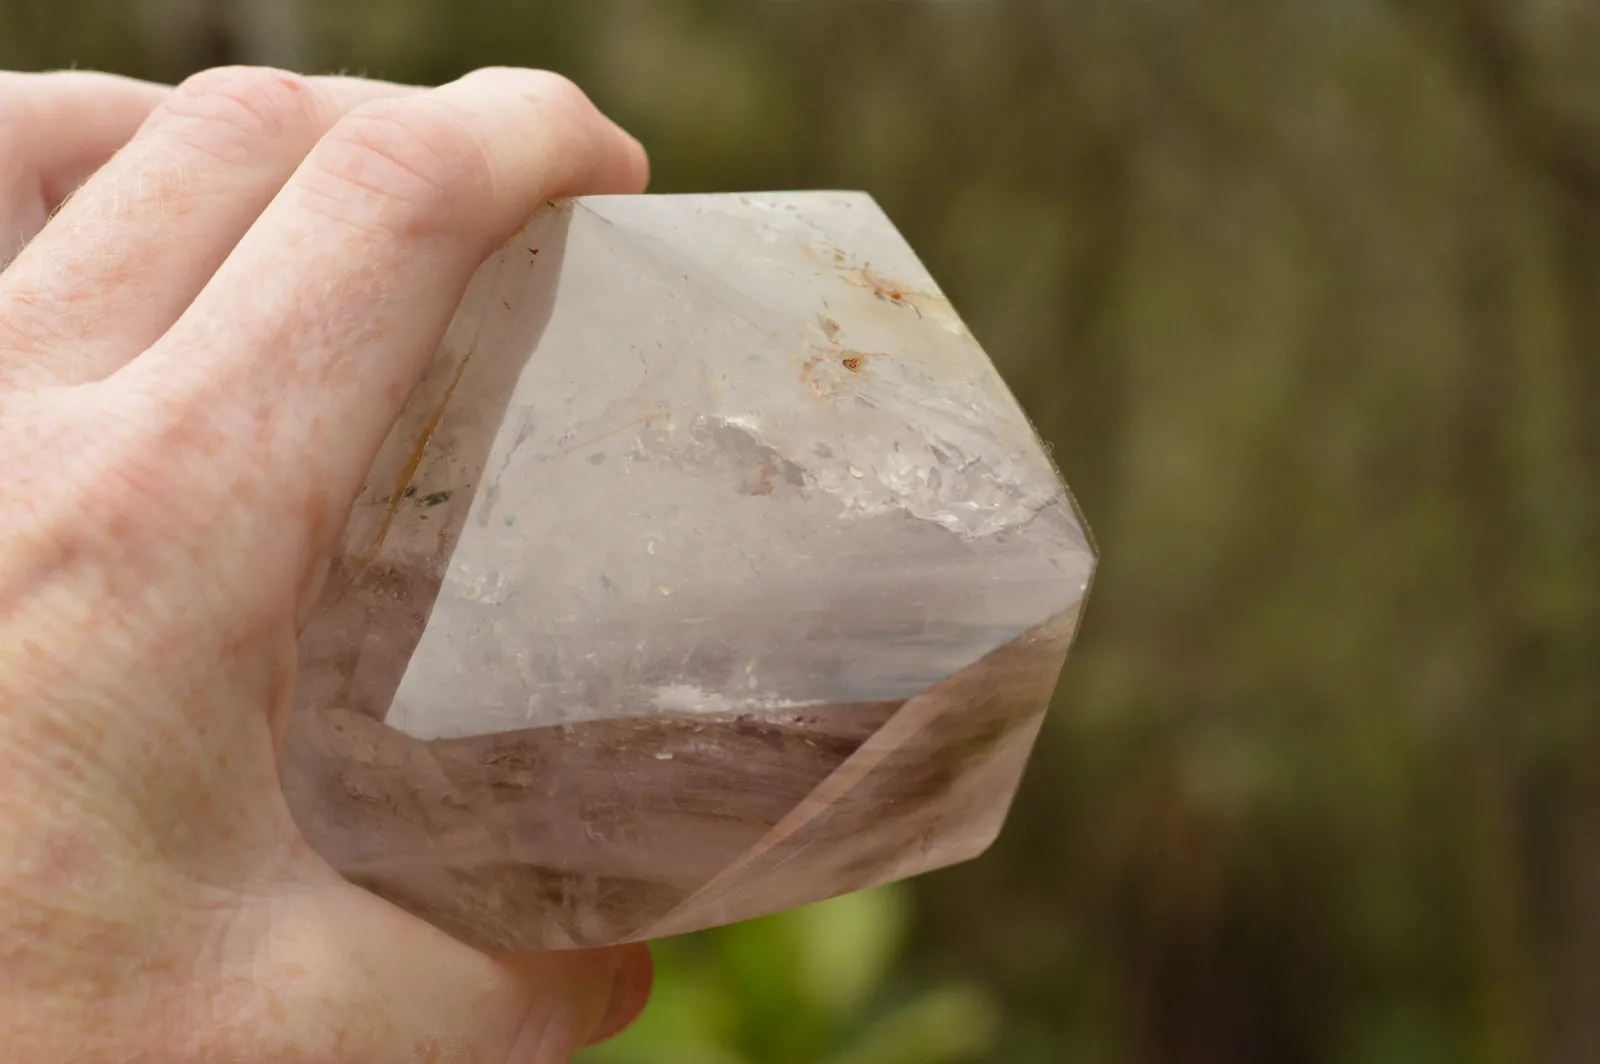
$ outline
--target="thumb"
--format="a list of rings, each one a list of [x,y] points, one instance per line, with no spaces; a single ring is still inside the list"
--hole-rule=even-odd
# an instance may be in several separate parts
[[[519,982],[530,1004],[506,1064],[565,1064],[577,1049],[609,1040],[630,1026],[643,1010],[653,983],[653,964],[647,946],[637,945],[590,951],[508,955],[498,961]],[[574,1009],[562,989],[578,984],[588,988],[580,1005]]]
[[[293,1009],[271,1011],[292,1016],[294,1034],[281,1027],[255,1044],[258,1050],[288,1035],[295,1048],[276,1059],[368,1064],[377,1061],[411,1064],[566,1064],[578,1049],[618,1034],[638,1017],[649,995],[653,974],[649,952],[642,944],[597,950],[492,956],[479,952],[369,893],[342,881],[286,902],[295,912],[279,912],[268,964],[252,966],[272,973],[272,983],[292,985]]]

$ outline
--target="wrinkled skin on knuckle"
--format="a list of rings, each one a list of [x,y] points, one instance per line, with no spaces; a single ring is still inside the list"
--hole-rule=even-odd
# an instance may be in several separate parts
[[[352,225],[388,236],[414,239],[477,232],[493,200],[496,180],[488,154],[452,109],[421,98],[374,101],[351,111],[323,140],[303,171],[304,183],[321,210]]]
[[[228,163],[243,163],[271,144],[302,139],[314,121],[318,103],[315,91],[301,75],[271,68],[251,67],[218,67],[195,74],[177,86],[149,118],[145,132],[177,137],[193,148]]]

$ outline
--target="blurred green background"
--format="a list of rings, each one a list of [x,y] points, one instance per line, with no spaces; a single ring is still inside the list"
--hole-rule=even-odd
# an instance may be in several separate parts
[[[837,186],[870,190],[904,229],[1052,443],[1105,551],[1086,626],[1007,832],[986,859],[909,884],[662,945],[658,998],[635,1032],[583,1059],[590,1064],[1196,1064],[1600,1062],[1600,119],[1600,5],[1587,0],[631,0],[0,0],[0,61],[18,69],[76,64],[169,79],[214,62],[251,61],[433,83],[490,63],[546,66],[569,74],[652,148],[658,191]]]

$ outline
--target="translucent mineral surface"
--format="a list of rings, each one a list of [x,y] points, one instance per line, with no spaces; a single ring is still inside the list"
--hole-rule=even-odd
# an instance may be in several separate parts
[[[999,830],[1074,633],[1095,558],[1068,493],[1017,402],[903,238],[869,197],[852,193],[600,197],[549,205],[480,269],[432,365],[373,467],[302,645],[298,703],[289,738],[286,790],[307,839],[346,876],[471,942],[490,948],[566,948],[653,937],[764,914],[974,857]]]

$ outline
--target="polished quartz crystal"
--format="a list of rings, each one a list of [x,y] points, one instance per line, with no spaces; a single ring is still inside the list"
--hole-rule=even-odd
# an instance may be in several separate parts
[[[303,640],[297,705],[288,740],[285,790],[308,841],[347,877],[475,945],[498,949],[567,948],[657,937],[761,915],[975,857],[998,833],[1067,654],[1094,566],[1094,553],[1066,489],[1019,405],[910,248],[869,196],[851,193],[605,197],[550,204],[478,271],[434,361],[376,460]]]

